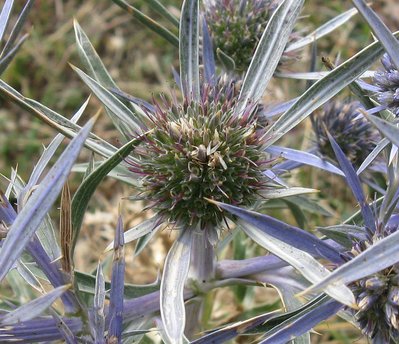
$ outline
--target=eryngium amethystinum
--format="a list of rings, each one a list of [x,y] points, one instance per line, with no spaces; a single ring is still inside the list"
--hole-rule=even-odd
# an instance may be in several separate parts
[[[204,3],[204,10],[205,16],[213,42],[215,48],[220,50],[234,60],[236,69],[239,72],[247,70],[259,41],[269,20],[280,1],[270,0],[206,0]],[[297,57],[296,53],[285,53],[282,57],[280,63],[291,60]],[[292,33],[290,40],[294,40],[297,35]]]
[[[332,135],[347,157],[354,166],[359,167],[374,148],[379,139],[379,134],[373,125],[369,123],[359,110],[363,108],[361,104],[357,101],[349,102],[332,101],[323,106],[320,112],[315,113],[314,128],[316,136],[316,142],[319,152],[322,156],[335,162],[335,155],[326,133],[326,129]]]
[[[392,61],[388,54],[384,54],[381,60],[381,62],[385,70],[386,71],[380,71],[375,73],[374,78],[374,84],[380,89],[376,93],[377,99],[380,104],[392,112],[395,116],[399,116],[399,71],[392,62]]]
[[[269,164],[261,148],[265,141],[264,128],[258,125],[256,113],[258,106],[250,105],[241,115],[235,114],[236,98],[232,96],[234,92],[234,85],[223,81],[214,86],[204,84],[201,90],[202,96],[199,102],[188,100],[181,104],[173,97],[172,101],[164,100],[162,104],[155,104],[156,111],[147,114],[153,124],[153,130],[135,151],[139,158],[131,164],[131,171],[143,176],[141,192],[152,203],[154,208],[162,218],[183,227],[197,227],[211,229],[220,224],[225,216],[218,208],[208,202],[207,198],[236,205],[249,206],[258,198],[258,193],[264,189],[268,181],[263,172]]]
[[[356,312],[356,317],[364,333],[375,340],[375,342],[385,343],[398,342],[399,338],[399,266],[396,264],[367,277],[359,280],[351,285],[353,291],[359,308]],[[397,231],[399,225],[389,223],[385,226],[380,226],[375,233],[370,232],[366,232],[366,239],[355,241],[351,251],[346,255],[350,258],[355,257],[382,239]]]

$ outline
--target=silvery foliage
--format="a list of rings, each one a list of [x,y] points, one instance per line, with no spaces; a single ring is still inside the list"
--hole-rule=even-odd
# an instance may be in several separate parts
[[[303,4],[301,0],[283,0],[268,22],[240,88],[233,98],[220,100],[220,93],[205,93],[222,79],[217,70],[205,22],[201,21],[199,0],[183,1],[180,22],[156,0],[149,1],[152,7],[179,28],[179,37],[122,0],[113,0],[179,49],[180,73],[176,77],[183,96],[183,103],[169,103],[163,108],[124,94],[115,84],[81,27],[75,22],[77,48],[87,73],[75,67],[76,72],[102,103],[124,142],[120,149],[91,133],[93,121],[82,127],[76,124],[86,106],[86,101],[71,120],[24,96],[0,79],[0,94],[61,132],[45,150],[26,184],[14,170],[6,192],[1,194],[0,215],[3,236],[0,253],[0,277],[8,280],[17,296],[15,302],[4,301],[0,315],[1,341],[40,342],[56,341],[95,343],[140,341],[148,331],[154,316],[160,312],[161,322],[155,318],[161,338],[168,343],[184,343],[190,341],[197,328],[204,295],[213,289],[233,285],[255,285],[260,282],[272,284],[279,292],[285,304],[284,312],[265,313],[236,324],[227,324],[193,341],[197,343],[224,342],[244,333],[257,334],[260,343],[284,343],[294,338],[296,343],[310,343],[309,329],[337,312],[361,328],[377,342],[396,340],[397,308],[394,303],[397,298],[395,287],[384,287],[389,300],[381,321],[370,325],[368,313],[381,295],[374,286],[385,286],[387,272],[395,279],[396,271],[389,268],[397,263],[395,209],[398,198],[397,154],[398,130],[394,116],[385,108],[367,109],[364,114],[385,137],[368,156],[368,163],[382,151],[388,154],[386,171],[388,186],[383,197],[370,204],[363,193],[358,175],[331,135],[327,134],[339,164],[335,166],[313,154],[273,145],[314,111],[359,78],[386,50],[395,66],[399,66],[398,43],[362,0],[353,1],[380,41],[370,45],[315,82],[296,99],[281,105],[278,119],[272,124],[258,128],[257,107],[275,71]],[[74,270],[74,253],[85,211],[92,195],[105,176],[113,176],[145,192],[149,181],[141,177],[148,148],[159,149],[153,142],[161,142],[163,148],[175,134],[173,148],[184,138],[183,131],[191,138],[196,129],[193,114],[211,104],[219,113],[206,115],[214,122],[227,111],[229,123],[240,123],[238,134],[246,139],[259,132],[266,140],[256,141],[257,156],[265,152],[286,157],[291,162],[302,162],[345,177],[361,209],[343,225],[319,229],[326,237],[320,238],[308,232],[256,211],[279,198],[288,203],[311,204],[305,195],[315,190],[287,186],[277,169],[259,169],[264,175],[257,191],[261,196],[248,203],[237,198],[231,203],[216,197],[227,190],[219,187],[206,194],[210,209],[223,211],[222,221],[206,222],[206,227],[159,210],[154,203],[155,216],[124,232],[121,217],[115,232],[115,239],[108,249],[113,251],[111,282],[105,280],[101,261],[93,275]],[[160,283],[139,286],[124,283],[124,245],[138,238],[141,248],[166,224],[179,230],[177,238],[167,255]],[[244,234],[269,251],[269,255],[234,261],[228,260],[216,261],[217,253],[228,241],[219,239],[220,233],[209,226],[222,226],[224,221],[234,228],[231,237]],[[230,161],[217,153],[224,142],[222,132],[213,136],[214,146],[197,144],[188,156],[206,171],[229,171]],[[65,183],[82,145],[103,158],[85,165],[85,176],[79,188],[71,199]],[[57,239],[48,214],[61,190],[61,246]],[[44,176],[44,171],[64,137],[73,138],[58,160]],[[327,25],[317,32],[321,36],[353,15],[353,11]],[[5,28],[11,2],[7,1],[0,16],[0,28]],[[63,311],[51,305],[58,297],[62,301]],[[43,294],[35,299],[31,288],[21,288],[22,283]],[[9,201],[12,195],[17,199],[17,210]],[[54,286],[49,293],[42,283]],[[163,118],[156,126],[149,125],[149,119],[156,122]],[[356,319],[353,309],[363,311]],[[261,114],[277,116],[275,110]],[[157,201],[155,194],[149,192],[152,201]],[[300,291],[306,298],[296,298]],[[228,110],[224,104],[234,105]],[[303,44],[310,43],[305,36]]]

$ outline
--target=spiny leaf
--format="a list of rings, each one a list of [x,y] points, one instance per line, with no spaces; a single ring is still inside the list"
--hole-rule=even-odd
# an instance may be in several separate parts
[[[247,72],[245,76],[238,100],[239,104],[236,110],[237,114],[241,114],[250,103],[257,103],[262,96],[277,66],[298,16],[303,5],[304,0],[284,0],[273,13],[259,42]]]
[[[182,12],[180,22],[179,39],[180,76],[182,84],[181,86],[185,97],[185,99],[192,99],[198,102],[200,98],[199,75],[199,0],[184,0],[182,7]]]
[[[55,201],[64,184],[75,161],[93,125],[93,121],[89,121],[82,129],[82,130],[71,142],[51,169],[27,202],[25,206],[18,215],[11,227],[0,251],[0,280],[2,280],[14,263],[19,257],[32,237],[45,216]]]
[[[80,230],[84,215],[90,199],[99,184],[107,174],[123,160],[141,141],[142,137],[138,137],[127,143],[106,160],[89,175],[81,184],[75,194],[72,201],[72,227],[73,231],[72,252],[72,258]]]

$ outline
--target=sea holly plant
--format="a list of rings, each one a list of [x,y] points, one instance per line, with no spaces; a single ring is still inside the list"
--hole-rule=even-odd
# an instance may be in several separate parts
[[[235,0],[227,1],[216,1],[210,0],[204,2],[204,16],[209,28],[210,34],[218,56],[225,66],[229,67],[228,60],[233,64],[232,69],[238,71],[246,71],[252,58],[253,54],[267,24],[274,11],[278,7],[278,2],[269,0],[261,1],[239,1]],[[280,63],[287,62],[296,58],[295,51],[290,53],[283,53]],[[298,33],[292,32],[288,41],[288,45],[296,40],[300,37]]]
[[[274,327],[266,323],[248,331],[265,331],[262,343],[283,343],[307,330],[328,317],[342,311],[346,318],[352,314],[354,324],[375,343],[396,343],[398,339],[398,320],[399,312],[397,300],[398,290],[397,254],[396,243],[398,239],[398,222],[397,207],[399,199],[398,190],[398,160],[395,145],[399,143],[397,139],[393,140],[387,151],[395,156],[387,167],[388,186],[384,197],[374,204],[373,208],[367,203],[361,187],[361,183],[352,165],[332,136],[328,133],[328,138],[349,186],[360,206],[360,211],[342,224],[317,229],[335,244],[331,246],[337,250],[342,261],[338,264],[329,258],[335,269],[330,275],[306,290],[302,295],[310,292],[321,291],[328,293],[328,288],[347,285],[353,293],[357,302],[350,307],[343,308],[344,301],[338,297],[335,302],[327,298],[322,299],[316,298],[307,305],[307,309]],[[258,237],[258,243],[283,259],[294,267],[296,263],[284,256],[280,250],[286,244],[308,253],[312,254],[313,247],[306,247],[303,238],[308,234],[281,222],[274,222],[268,216],[231,205],[213,202],[221,208],[239,217],[242,222],[242,229]],[[242,324],[237,324],[208,335],[204,339],[211,341],[215,338],[229,338]],[[318,246],[318,253],[327,257],[328,247]],[[272,234],[272,243],[261,237],[260,233]],[[399,135],[399,129],[383,129],[382,134],[393,131]],[[275,238],[282,240],[276,248],[272,244]]]
[[[0,215],[6,229],[0,252],[1,276],[13,277],[14,270],[40,292],[39,276],[44,277],[54,286],[53,291],[24,305],[8,304],[0,319],[2,336],[6,341],[18,340],[25,342],[60,340],[91,343],[116,342],[139,340],[153,324],[154,314],[160,313],[161,321],[156,321],[159,333],[166,343],[182,343],[193,339],[200,330],[198,325],[205,295],[213,289],[229,286],[271,284],[278,290],[284,303],[284,312],[267,312],[238,324],[227,324],[194,340],[199,343],[224,342],[243,333],[256,334],[261,343],[284,343],[297,336],[296,343],[309,343],[309,330],[316,324],[341,310],[346,318],[356,323],[355,314],[350,310],[360,308],[363,312],[357,319],[367,334],[373,336],[375,327],[383,329],[384,337],[397,335],[390,325],[395,324],[395,285],[385,282],[396,274],[391,270],[374,270],[377,265],[358,273],[354,285],[341,283],[340,277],[370,252],[386,249],[385,243],[395,235],[391,229],[379,233],[380,228],[391,228],[397,197],[395,148],[390,149],[389,186],[378,216],[368,204],[358,177],[331,135],[327,134],[340,165],[340,169],[307,152],[283,150],[284,156],[345,176],[362,210],[348,233],[330,228],[321,230],[331,240],[323,240],[308,232],[256,211],[264,208],[273,200],[288,197],[305,201],[305,194],[315,190],[286,186],[286,181],[268,154],[279,149],[274,144],[314,111],[363,74],[383,53],[382,44],[375,42],[316,82],[295,100],[283,104],[277,114],[281,114],[273,124],[265,124],[259,114],[259,103],[278,65],[303,5],[303,0],[284,0],[276,7],[262,34],[251,62],[240,87],[219,76],[206,26],[201,19],[199,0],[183,1],[178,37],[180,72],[175,77],[179,87],[171,95],[149,103],[123,93],[113,81],[81,27],[75,22],[77,49],[88,74],[73,66],[77,74],[105,106],[107,114],[121,134],[122,147],[118,148],[89,132],[89,125],[80,130],[76,122],[84,106],[71,121],[39,103],[25,97],[0,80],[0,93],[73,140],[65,154],[40,183],[39,178],[57,144],[53,143],[29,181],[29,187],[18,194],[18,214],[6,198],[2,198]],[[123,233],[122,219],[118,221],[115,239],[111,246],[114,250],[111,281],[107,281],[104,273],[105,265],[100,264],[92,275],[74,270],[74,254],[85,212],[91,196],[108,173],[134,186],[136,192],[132,198],[147,200],[154,216]],[[141,286],[125,283],[123,245],[139,238],[141,246],[164,227],[178,236],[166,256],[160,283]],[[105,159],[87,164],[85,178],[72,198],[65,186],[62,197],[61,248],[53,238],[47,246],[39,239],[30,241],[64,184],[72,163],[82,144]],[[217,253],[229,241],[222,236],[242,232],[272,254],[239,260],[217,260]],[[385,313],[391,319],[387,326],[374,320],[372,331],[367,331],[370,320],[367,305],[374,306],[381,295],[391,295]],[[366,114],[386,137],[398,145],[396,125]],[[393,265],[394,253],[390,247],[389,255],[384,256],[384,269]],[[316,285],[304,300],[295,296],[311,285]],[[156,0],[150,2],[162,15],[167,16],[162,5]],[[50,306],[60,295],[64,310]],[[19,180],[15,173],[11,179],[10,190],[15,189]],[[135,16],[148,23],[150,19],[128,7]],[[384,294],[377,294],[373,286],[385,284]],[[37,309],[29,319],[25,315],[26,310]],[[371,283],[367,276],[377,272]]]
[[[150,133],[136,151],[138,158],[129,156],[130,170],[142,178],[141,190],[146,199],[152,200],[159,219],[170,224],[181,232],[166,259],[161,285],[160,303],[166,341],[179,342],[183,340],[185,314],[183,300],[186,277],[205,283],[213,278],[213,246],[220,235],[218,228],[227,218],[219,216],[219,210],[204,199],[222,199],[237,204],[254,203],[258,194],[268,198],[295,194],[298,190],[269,190],[274,184],[260,163],[262,146],[268,145],[262,140],[268,138],[263,129],[256,126],[255,109],[277,65],[286,43],[282,38],[288,39],[293,25],[301,7],[301,2],[283,2],[276,11],[262,37],[237,99],[222,98],[232,92],[227,86],[224,92],[219,92],[217,83],[212,85],[215,76],[207,71],[215,69],[212,58],[203,60],[206,80],[199,74],[199,35],[198,2],[184,2],[180,30],[180,81],[184,99],[183,105],[174,101],[170,104],[142,105],[153,125]],[[82,72],[77,70],[79,75],[106,105],[112,95],[104,96],[105,90]],[[311,271],[322,267],[311,257],[306,255],[307,266],[302,272],[313,281],[318,280]],[[157,225],[140,227],[130,238],[136,238],[159,226],[156,220]],[[138,126],[143,124],[142,110],[136,108],[141,104],[133,99],[133,105],[136,109]],[[347,296],[346,303],[351,304],[351,294],[344,291]],[[97,59],[92,59],[91,68],[95,65],[99,66]],[[291,28],[284,24],[284,18],[291,23]],[[333,295],[339,292],[333,289],[328,292]],[[241,150],[236,152],[232,148],[236,145]],[[244,176],[245,181],[242,185],[239,179]],[[245,173],[235,175],[242,168]],[[331,255],[339,259],[331,248]],[[78,36],[85,39],[81,31]],[[204,52],[210,51],[205,45]],[[82,50],[84,56],[90,55]],[[227,143],[226,138],[234,140]],[[111,111],[111,104],[107,106]]]
[[[206,0],[199,4],[203,23],[208,32],[202,39],[208,40],[217,58],[216,63],[233,78],[238,79],[242,78],[248,68],[258,44],[267,25],[273,13],[283,1],[279,0],[226,0],[222,1],[216,0]],[[166,25],[154,20],[143,13],[135,6],[123,0],[111,0],[125,10],[141,23],[170,43],[178,47],[179,43],[177,30],[179,29],[178,20],[170,11],[157,0],[148,1],[148,6],[166,20]],[[293,30],[283,53],[280,58],[279,65],[289,64],[299,59],[301,55],[301,50],[313,42],[330,33],[345,23],[358,12],[353,8],[329,20],[312,32],[304,36],[300,33]]]

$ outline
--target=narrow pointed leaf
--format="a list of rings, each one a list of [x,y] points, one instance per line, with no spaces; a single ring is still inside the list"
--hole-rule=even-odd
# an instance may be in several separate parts
[[[33,100],[25,97],[3,81],[0,79],[0,94],[5,98],[10,100],[51,127],[55,129],[60,133],[64,134],[66,137],[71,138],[75,137],[81,128],[81,127],[72,122],[66,118]],[[116,151],[116,148],[104,140],[93,134],[90,134],[88,139],[85,144],[88,148],[106,158]]]
[[[139,255],[144,249],[147,245],[157,233],[158,231],[161,227],[159,227],[157,228],[138,239],[136,245],[135,244],[134,255],[135,257]]]
[[[76,67],[72,67],[79,76],[110,112],[112,114],[111,118],[113,122],[119,131],[127,137],[131,137],[132,135],[137,134],[142,132],[140,119],[138,118],[137,114],[135,114],[128,108],[117,98],[109,91],[102,86],[96,81],[90,77],[78,68]]]
[[[159,225],[159,220],[157,216],[155,216],[151,218],[146,220],[130,229],[124,232],[124,240],[125,244],[140,238],[141,237],[155,231],[155,232],[159,229],[160,223]],[[110,251],[113,247],[115,242],[111,242],[107,247],[104,252]]]
[[[52,309],[49,310],[49,311],[57,323],[57,327],[64,340],[66,344],[74,344],[78,342],[78,338],[74,335],[72,331],[68,326],[66,322],[62,319],[60,315],[58,315],[56,311]]]
[[[270,138],[266,144],[268,147],[274,143],[303,120],[310,114],[319,107],[356,79],[370,67],[383,53],[383,48],[379,42],[375,42],[367,47],[332,71],[325,77],[316,82],[270,127],[266,133]]]
[[[96,343],[103,344],[104,342],[105,320],[104,311],[106,291],[105,290],[105,281],[100,261],[97,268],[95,291],[93,302],[93,323],[92,330],[94,339]]]
[[[211,201],[219,207],[237,216],[247,223],[257,227],[260,233],[264,233],[293,247],[299,250],[302,250],[315,257],[323,257],[335,263],[341,263],[344,261],[341,257],[339,252],[322,240],[311,234],[305,231],[273,218],[267,215],[258,213],[231,205],[214,201]]]
[[[298,17],[304,2],[303,0],[284,0],[273,13],[259,42],[247,72],[245,76],[238,100],[239,104],[236,112],[240,115],[249,103],[257,103],[262,96],[278,64],[295,23]]]
[[[285,53],[286,52],[294,51],[300,49],[309,44],[330,33],[345,23],[350,19],[358,12],[353,8],[335,17],[319,27],[317,29],[306,36],[291,44],[285,49]]]
[[[236,68],[235,62],[232,57],[231,57],[218,47],[216,49],[216,55],[218,60],[224,68],[226,70],[235,70]]]
[[[17,270],[20,275],[25,281],[26,283],[36,290],[42,293],[44,292],[44,288],[34,274],[30,269],[28,265],[26,264],[21,260],[16,262],[16,266]]]
[[[219,343],[223,343],[229,340],[234,338],[243,333],[264,323],[271,318],[276,315],[277,312],[272,312],[260,315],[256,317],[240,322],[231,324],[210,333],[194,341],[190,344],[198,344]]]
[[[373,150],[366,158],[358,169],[356,173],[359,175],[366,169],[370,166],[371,163],[375,160],[378,155],[390,142],[387,138],[383,138],[375,147]],[[399,130],[398,133],[399,135]]]
[[[93,121],[89,121],[82,129],[82,130],[71,142],[51,169],[27,202],[25,206],[21,211],[12,225],[0,251],[0,279],[1,281],[18,258],[32,237],[45,216],[57,198],[82,147],[93,125]]]
[[[61,257],[61,264],[63,271],[70,275],[72,268],[71,246],[72,240],[71,205],[71,195],[68,181],[66,182],[63,188],[61,193],[60,210],[60,222],[59,226],[60,238],[60,246],[62,254]]]
[[[7,54],[12,50],[13,50],[14,43],[15,43],[21,31],[29,13],[34,3],[34,0],[28,0],[25,5],[18,17],[18,18],[10,34],[6,44],[2,52],[2,56]],[[18,44],[18,46],[21,42],[22,44],[21,39]],[[1,34],[0,32],[0,36],[1,38]]]
[[[149,17],[144,14],[136,8],[130,5],[123,0],[111,0],[116,4],[125,10],[131,15],[144,25],[146,26],[169,42],[173,45],[177,47],[179,46],[179,39],[174,34],[164,27]]]
[[[48,164],[53,157],[57,149],[62,142],[65,136],[61,134],[57,134],[56,136],[44,150],[44,151],[34,168],[26,185],[22,191],[19,196],[19,203],[22,204],[26,194],[30,190],[37,184],[43,172],[46,168]],[[82,117],[83,113],[87,106],[89,99],[87,99],[80,108],[71,119],[71,122],[75,123]]]
[[[185,97],[185,99],[192,99],[198,102],[200,98],[199,77],[199,0],[184,0],[182,7],[182,12],[180,22],[179,39],[180,76],[182,84],[181,86]]]
[[[123,162],[120,162],[122,163],[118,165],[112,170],[107,174],[107,176],[123,182],[130,186],[137,187],[139,184],[135,175],[128,170],[126,166],[123,166]],[[81,164],[75,164],[72,170],[74,172],[82,173],[85,174],[88,169],[89,164],[87,163],[83,163]],[[101,165],[102,161],[97,161],[94,165],[94,169]]]
[[[216,78],[216,66],[212,41],[208,28],[207,22],[203,16],[202,27],[203,51],[202,59],[204,67],[204,73],[205,79],[209,84],[214,85]]]
[[[75,194],[72,201],[72,225],[73,231],[72,254],[75,248],[80,229],[87,206],[94,192],[104,177],[126,157],[137,145],[141,143],[141,137],[134,139],[127,143],[106,160],[82,182]]]
[[[359,12],[367,22],[376,36],[382,44],[386,50],[396,68],[399,69],[399,43],[385,24],[381,20],[373,10],[368,6],[364,0],[352,0],[353,4],[355,5]]]
[[[19,307],[15,310],[11,312],[0,318],[0,323],[4,325],[8,325],[29,320],[35,318],[43,312],[53,304],[55,300],[59,298],[66,290],[70,288],[70,284],[65,286],[61,286],[32,301]]]
[[[290,245],[283,242],[247,223],[241,223],[241,227],[245,232],[249,236],[257,243],[295,268],[309,281],[312,283],[316,283],[328,277],[331,273],[322,265],[309,254]],[[336,286],[330,286],[326,288],[325,292],[330,296],[340,302],[353,308],[355,304],[355,299],[351,290],[347,287],[343,285]]]
[[[299,291],[304,290],[289,284],[283,281],[279,283],[274,282],[271,283],[279,293],[283,305],[286,312],[290,312],[294,311],[303,306],[303,301],[300,301],[296,295]],[[296,336],[296,338],[292,340],[292,344],[311,344],[309,331],[306,331],[306,327],[301,330],[303,331],[301,335]]]
[[[295,187],[291,187],[289,188],[283,188],[279,189],[277,188],[270,190],[266,190],[265,192],[261,192],[260,195],[265,198],[270,199],[282,198],[287,197],[311,193],[315,193],[319,192],[319,190],[307,188]]]
[[[9,20],[14,1],[15,0],[5,0],[0,13],[0,43],[2,43],[5,31],[7,27]]]
[[[106,88],[117,88],[116,84],[112,79],[101,60],[91,43],[87,36],[81,27],[75,19],[73,25],[74,23],[75,37],[76,41],[79,55],[82,61],[85,66],[90,72],[90,76],[96,80],[97,80],[99,84]]]
[[[311,153],[297,150],[289,148],[277,146],[270,146],[265,151],[274,155],[280,155],[289,160],[302,163],[308,165],[316,167],[327,171],[333,173],[340,175],[344,175],[342,171],[327,161],[322,159],[315,155]]]
[[[185,318],[184,295],[184,287],[189,270],[190,262],[190,255],[192,243],[192,230],[188,229],[182,231],[178,239],[173,244],[166,258],[161,284],[160,309],[166,335],[170,343],[177,344],[182,344],[184,339]]]
[[[124,298],[128,299],[132,299],[136,298],[155,292],[159,290],[159,283],[157,280],[155,283],[143,285],[136,285],[125,283],[124,290]],[[95,295],[96,276],[95,276],[77,271],[75,271],[75,278],[77,281],[79,287],[79,291],[83,292],[88,294]],[[105,282],[105,286],[106,290],[111,290],[111,283],[106,281]]]
[[[10,226],[14,221],[17,215],[17,214],[12,205],[7,198],[2,192],[0,189],[0,222],[6,224],[4,225]]]
[[[1,333],[1,340],[4,342],[31,343],[62,340],[63,337],[59,330],[60,323],[53,318],[45,317],[41,317],[39,318],[3,327]],[[82,321],[78,318],[66,318],[62,320],[70,330],[75,333],[81,332],[82,328]]]
[[[123,229],[122,218],[119,216],[114,242],[114,248],[113,263],[111,287],[109,312],[108,317],[109,317],[108,342],[122,343],[121,342],[123,315],[123,306],[124,284],[125,261],[124,256],[124,246]]]
[[[342,171],[344,172],[347,182],[360,206],[361,210],[364,220],[365,225],[370,229],[374,231],[376,230],[375,218],[370,207],[367,202],[364,194],[362,188],[360,180],[355,171],[353,167],[345,155],[332,136],[327,132],[328,137],[331,145],[334,151],[336,157],[340,165]]]
[[[371,121],[381,132],[385,137],[391,141],[394,145],[399,146],[399,129],[396,125],[389,122],[381,118],[374,116],[366,115],[367,119]]]
[[[151,7],[153,9],[165,18],[169,20],[170,24],[171,22],[177,29],[179,26],[179,20],[161,3],[157,0],[147,0],[148,3]]]
[[[27,39],[28,35],[24,35],[18,42],[15,46],[13,46],[9,52],[1,58],[0,59],[0,75],[2,74],[11,62],[22,45],[26,39]]]
[[[309,288],[306,292],[310,292],[316,290],[322,290],[332,285],[337,286],[348,284],[377,272],[389,267],[399,262],[399,251],[397,248],[399,244],[399,232],[396,232],[375,243],[356,257],[338,268],[327,277]]]
[[[298,99],[297,97],[286,102],[281,103],[272,107],[268,108],[267,109],[263,111],[263,115],[267,118],[271,118],[276,116],[288,110]]]
[[[336,314],[343,307],[340,303],[333,300],[327,300],[311,310],[302,312],[296,316],[283,322],[265,334],[265,339],[260,342],[262,344],[284,344],[289,342],[293,339],[312,329],[314,326]]]
[[[352,248],[353,242],[353,238],[356,238],[358,240],[366,240],[366,234],[363,228],[358,226],[352,225],[342,224],[344,225],[331,226],[327,227],[317,228],[318,231],[335,242],[345,247],[349,250]]]

